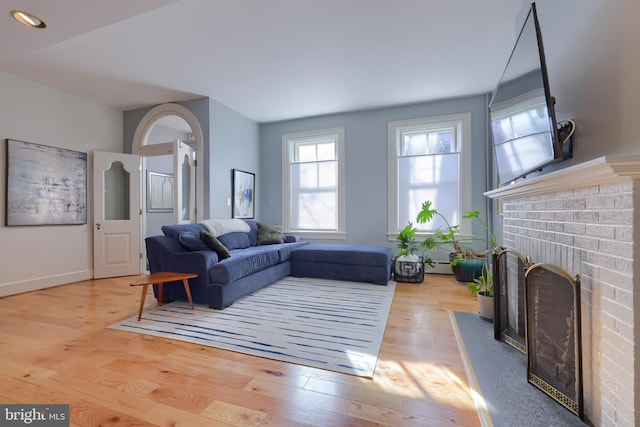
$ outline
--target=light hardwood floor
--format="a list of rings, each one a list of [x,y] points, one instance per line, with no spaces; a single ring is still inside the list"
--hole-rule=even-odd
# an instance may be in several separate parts
[[[128,285],[140,276],[86,281],[0,299],[0,403],[70,403],[72,426],[337,426],[479,426],[480,422],[475,409],[447,310],[477,311],[476,301],[461,284],[448,275],[427,275],[424,284],[398,284],[373,380],[280,362],[207,347],[105,328],[110,324],[138,314],[140,288]],[[157,303],[148,295],[146,309]]]

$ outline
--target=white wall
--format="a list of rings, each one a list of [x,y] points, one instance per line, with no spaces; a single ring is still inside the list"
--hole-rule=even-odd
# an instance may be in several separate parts
[[[122,115],[120,111],[102,106],[0,71],[0,145],[0,183],[2,206],[0,213],[0,296],[87,279],[93,277],[93,259],[92,150],[122,152]],[[5,227],[6,179],[6,138],[88,152],[88,225],[74,225]]]

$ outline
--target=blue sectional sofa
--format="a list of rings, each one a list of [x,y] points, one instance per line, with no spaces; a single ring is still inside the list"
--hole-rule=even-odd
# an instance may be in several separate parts
[[[229,231],[209,228],[201,223],[162,226],[163,236],[146,237],[146,247],[150,273],[165,272],[194,273],[199,277],[189,280],[193,303],[208,304],[211,308],[222,309],[230,305],[237,299],[287,276],[310,277],[373,283],[386,285],[391,276],[393,258],[391,248],[375,246],[320,244],[310,244],[301,241],[295,236],[276,232],[277,238],[272,241],[269,234],[259,233],[269,228],[255,220],[218,220],[214,226],[223,221],[231,221],[233,225],[249,231]],[[187,297],[183,286],[164,286],[163,299],[170,301],[178,300],[187,301]],[[157,286],[153,287],[157,298]]]
[[[282,243],[258,245],[258,220],[245,220],[249,227],[249,232],[231,232],[217,237],[232,256],[221,260],[216,252],[203,245],[190,243],[189,237],[198,239],[201,231],[209,231],[204,224],[191,224],[169,225],[161,227],[164,235],[147,237],[145,241],[150,273],[166,271],[175,272],[196,273],[198,277],[189,281],[194,303],[206,304],[217,309],[223,309],[237,299],[284,277],[289,276],[291,272],[290,259],[292,250],[308,243],[299,241],[296,236],[284,234]],[[183,286],[164,286],[163,298],[169,301],[178,300],[187,301]]]

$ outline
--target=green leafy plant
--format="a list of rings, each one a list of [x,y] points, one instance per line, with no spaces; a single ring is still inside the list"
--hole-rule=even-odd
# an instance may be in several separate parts
[[[459,225],[451,225],[445,216],[432,207],[432,201],[424,201],[421,210],[417,216],[416,221],[423,224],[432,220],[435,216],[439,216],[447,226],[442,229],[437,229],[432,236],[430,236],[422,242],[422,246],[427,249],[434,250],[439,246],[448,246],[451,252],[454,256],[450,263],[452,267],[460,262],[468,258],[484,258],[496,248],[497,244],[496,237],[491,231],[488,225],[480,216],[480,211],[469,211],[463,215],[463,219],[470,220],[475,220],[483,226],[487,233],[488,238],[478,238],[461,236]],[[473,244],[479,241],[485,242],[489,247],[489,249],[479,251],[474,248]]]
[[[399,251],[396,257],[411,257],[415,255],[417,257],[418,252],[421,250],[421,246],[416,237],[418,229],[414,227],[413,223],[409,222],[396,238]],[[423,262],[431,266],[435,265],[430,257],[425,257],[423,252]]]
[[[493,297],[493,275],[489,268],[487,262],[483,266],[481,276],[477,278],[472,282],[467,282],[467,287],[470,292],[474,294],[477,294],[481,292],[488,297]]]
[[[405,228],[400,232],[396,238],[397,242],[397,245],[399,249],[398,256],[408,256],[415,255],[420,247],[416,237],[417,230],[410,221]]]

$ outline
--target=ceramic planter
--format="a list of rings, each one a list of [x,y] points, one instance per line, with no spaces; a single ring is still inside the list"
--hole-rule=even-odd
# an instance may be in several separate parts
[[[494,300],[493,296],[488,296],[484,295],[484,291],[480,291],[477,295],[478,298],[479,314],[482,318],[493,321],[494,317]]]
[[[467,282],[471,282],[482,275],[482,268],[486,261],[486,258],[468,258],[461,261],[456,264],[457,265],[451,267],[454,275],[457,281],[466,283]],[[455,260],[455,254],[451,252],[450,257],[450,261]]]

